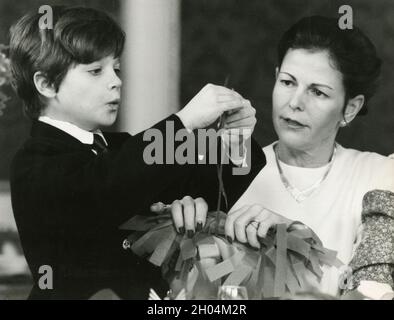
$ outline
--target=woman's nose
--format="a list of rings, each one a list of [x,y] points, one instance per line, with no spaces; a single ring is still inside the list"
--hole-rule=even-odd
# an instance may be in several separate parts
[[[304,94],[302,90],[300,89],[294,92],[289,102],[289,107],[293,110],[297,110],[303,111],[304,109]]]

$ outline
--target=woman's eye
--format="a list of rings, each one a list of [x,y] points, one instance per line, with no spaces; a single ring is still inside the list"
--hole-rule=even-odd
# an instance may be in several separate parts
[[[289,80],[280,80],[280,81],[283,85],[287,86],[287,87],[292,85],[293,83],[293,81]]]
[[[327,97],[327,95],[323,92],[315,88],[312,88],[311,90],[314,95],[320,97]]]
[[[96,69],[89,70],[89,74],[90,73],[93,75],[99,75],[101,73],[102,69],[100,68],[94,68]]]

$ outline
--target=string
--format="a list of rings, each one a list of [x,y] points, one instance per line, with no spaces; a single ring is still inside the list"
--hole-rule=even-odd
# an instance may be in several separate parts
[[[218,188],[217,206],[216,209],[216,232],[214,233],[218,234],[219,232],[220,210],[221,206],[221,199],[223,195],[226,204],[226,208],[228,206],[226,193],[225,193],[223,181],[223,167],[222,158],[223,154],[222,141],[221,142],[221,156],[219,161],[220,161],[217,166]],[[219,132],[223,128],[224,124],[224,114],[221,114],[219,118],[218,124],[217,128]],[[228,85],[230,75],[227,75],[227,76],[224,82],[224,87],[227,87]]]

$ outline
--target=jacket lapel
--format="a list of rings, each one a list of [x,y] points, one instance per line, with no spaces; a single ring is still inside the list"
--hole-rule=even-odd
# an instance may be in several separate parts
[[[55,127],[41,121],[37,120],[33,122],[31,130],[31,136],[33,140],[37,139],[48,144],[52,146],[58,146],[64,150],[83,150],[91,152],[91,146],[86,144],[81,143],[80,141],[67,133]],[[131,136],[127,133],[103,132],[105,138],[109,146],[107,147],[111,150],[119,149],[126,139]]]

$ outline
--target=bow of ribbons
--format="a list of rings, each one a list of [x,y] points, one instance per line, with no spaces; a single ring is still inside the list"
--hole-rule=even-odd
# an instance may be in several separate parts
[[[220,286],[245,286],[248,291],[248,297],[252,299],[273,298],[304,291],[308,289],[308,285],[304,280],[307,273],[312,274],[319,282],[323,274],[322,269],[323,265],[339,267],[343,264],[338,260],[336,251],[324,248],[321,241],[313,231],[298,221],[288,226],[281,224],[276,225],[261,242],[261,248],[257,250],[238,242],[229,243],[224,236],[225,213],[216,211],[208,213],[206,224],[203,229],[195,234],[193,238],[178,234],[174,227],[170,213],[147,216],[136,215],[120,227],[120,229],[133,231],[123,244],[124,249],[130,249],[137,255],[148,259],[153,264],[162,268],[163,278],[179,287],[173,291],[186,290],[186,294],[189,299],[199,299],[216,298]]]

